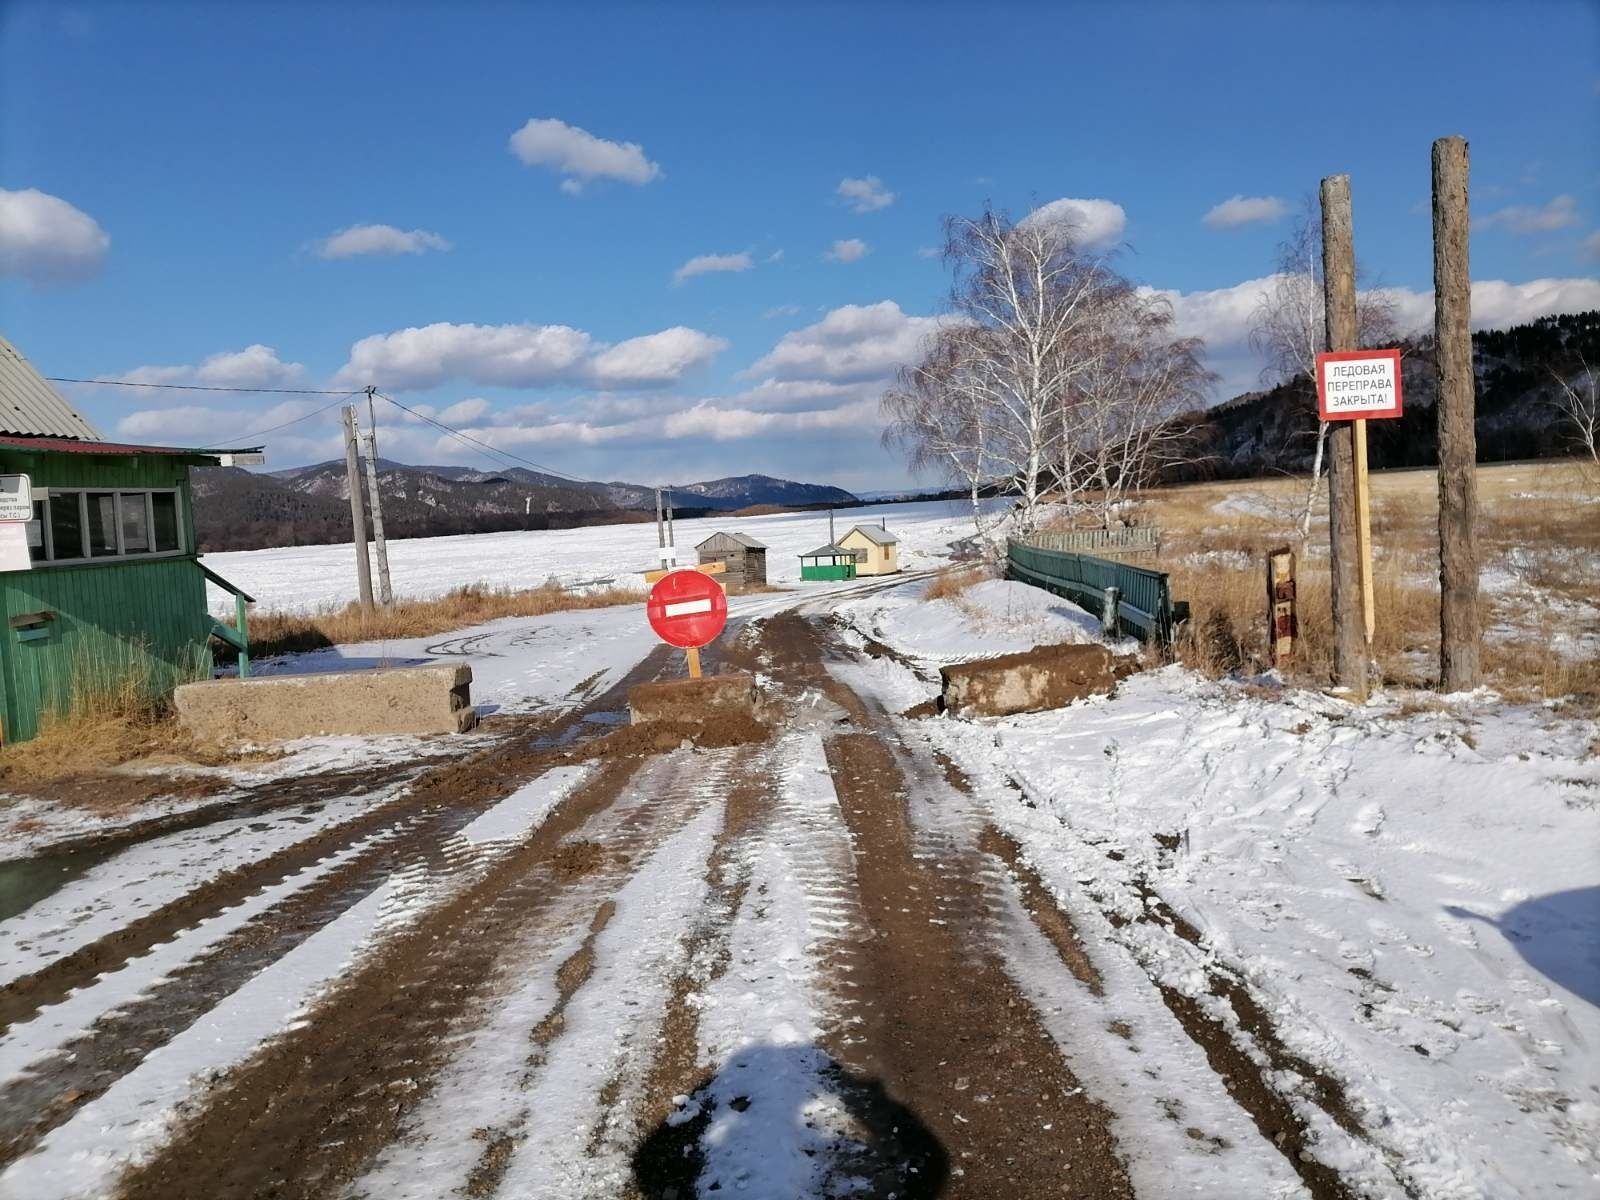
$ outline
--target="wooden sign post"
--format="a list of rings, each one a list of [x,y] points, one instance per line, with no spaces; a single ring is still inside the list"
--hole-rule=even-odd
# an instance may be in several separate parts
[[[1269,552],[1267,576],[1269,631],[1269,643],[1274,667],[1282,667],[1292,660],[1297,632],[1295,555],[1291,547],[1285,546]]]
[[[1400,354],[1398,350],[1357,351],[1318,354],[1316,361],[1319,414],[1324,421],[1348,420],[1353,424],[1357,559],[1365,642],[1369,648],[1375,632],[1375,622],[1371,554],[1370,511],[1366,426],[1367,419],[1401,417],[1402,397]]]

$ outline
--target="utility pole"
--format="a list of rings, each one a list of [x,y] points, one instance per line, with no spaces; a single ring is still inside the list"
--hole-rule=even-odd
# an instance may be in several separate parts
[[[1476,688],[1480,680],[1481,621],[1478,606],[1479,569],[1475,526],[1476,506],[1475,392],[1470,329],[1469,209],[1468,194],[1469,158],[1466,139],[1456,136],[1437,139],[1432,145],[1432,205],[1435,299],[1435,343],[1437,379],[1438,501],[1441,600],[1440,688],[1447,693]]]
[[[675,544],[675,538],[673,506],[670,488],[665,490],[666,516],[666,538],[670,565],[675,568],[677,564],[677,558]]]
[[[1334,677],[1336,685],[1349,691],[1359,703],[1368,698],[1368,659],[1363,608],[1353,422],[1333,422],[1328,434],[1331,582],[1334,647]],[[1331,352],[1356,350],[1358,338],[1351,201],[1348,175],[1334,175],[1321,180],[1321,200],[1326,348]]]
[[[374,543],[379,575],[379,596],[383,606],[388,607],[392,602],[391,583],[383,521],[377,468],[378,450],[376,440],[375,387],[369,385],[366,389],[369,406],[369,422],[367,471],[371,505]]]
[[[347,480],[350,501],[360,604],[364,610],[371,610],[373,599],[365,519],[363,508],[355,407],[347,404],[343,409]]]
[[[666,540],[662,491],[658,486],[655,490],[656,521],[658,536],[658,558],[660,566],[664,569],[667,565]]]

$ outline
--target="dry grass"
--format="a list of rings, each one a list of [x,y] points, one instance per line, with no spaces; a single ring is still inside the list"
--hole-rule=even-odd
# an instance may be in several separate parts
[[[965,567],[940,571],[930,583],[925,593],[925,599],[936,600],[944,599],[955,600],[963,596],[971,588],[991,576],[983,569],[975,567]]]
[[[158,671],[140,647],[129,647],[112,662],[75,662],[71,694],[42,716],[39,733],[30,740],[7,746],[0,756],[0,788],[13,792],[30,792],[63,780],[96,776],[116,766],[152,755],[167,754],[193,761],[219,761],[220,754],[193,745],[172,715],[169,689],[171,680]],[[117,795],[107,791],[101,798],[106,806],[115,806]],[[83,793],[92,803],[96,793]]]
[[[1480,467],[1480,556],[1486,577],[1481,599],[1486,636],[1483,662],[1488,682],[1510,696],[1591,704],[1600,700],[1600,664],[1574,650],[1570,638],[1600,638],[1600,505],[1590,502],[1591,482],[1578,463],[1557,462]],[[1325,499],[1318,502],[1311,537],[1301,544],[1296,524],[1306,491],[1303,479],[1279,479],[1202,484],[1151,492],[1141,499],[1139,518],[1163,528],[1162,569],[1171,574],[1174,598],[1190,601],[1193,616],[1178,649],[1181,660],[1210,673],[1264,669],[1267,664],[1265,553],[1286,543],[1297,548],[1300,634],[1292,674],[1301,682],[1321,687],[1331,681],[1331,625]],[[1371,652],[1381,683],[1430,688],[1437,680],[1438,634],[1436,474],[1430,470],[1379,473],[1373,477],[1374,592],[1378,626]]]
[[[363,609],[355,603],[334,611],[306,615],[274,613],[250,617],[251,656],[261,657],[323,648],[334,645],[427,636],[457,630],[501,618],[533,616],[643,602],[643,593],[632,589],[616,588],[585,592],[569,592],[551,583],[533,589],[503,590],[476,585],[459,588],[433,600],[401,600],[386,608]]]

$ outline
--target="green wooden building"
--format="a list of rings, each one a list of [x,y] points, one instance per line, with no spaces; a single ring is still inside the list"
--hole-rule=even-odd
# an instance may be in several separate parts
[[[801,580],[847,580],[855,578],[857,567],[855,551],[831,543],[801,556]]]
[[[159,692],[212,673],[211,635],[219,634],[240,648],[244,667],[244,606],[248,598],[201,566],[195,544],[190,468],[259,455],[259,450],[224,451],[133,445],[105,441],[7,340],[0,336],[0,487],[16,502],[23,487],[32,493],[31,520],[0,520],[0,682],[3,686],[0,733],[8,744],[35,735],[43,717],[94,689],[133,687]],[[208,614],[206,579],[235,592],[237,625],[225,626]]]

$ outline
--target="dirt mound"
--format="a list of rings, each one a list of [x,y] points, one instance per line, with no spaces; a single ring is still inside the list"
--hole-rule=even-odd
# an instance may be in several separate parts
[[[703,749],[713,749],[763,742],[771,735],[772,727],[749,715],[735,712],[715,712],[700,720],[657,720],[638,725],[631,725],[573,747],[561,756],[564,761],[582,761],[619,757],[663,754],[687,745]]]
[[[990,659],[948,666],[941,669],[943,708],[957,715],[997,716],[1058,708],[1090,695],[1112,693],[1119,677],[1116,657],[1101,644],[1066,644],[1037,647],[1031,650]]]

